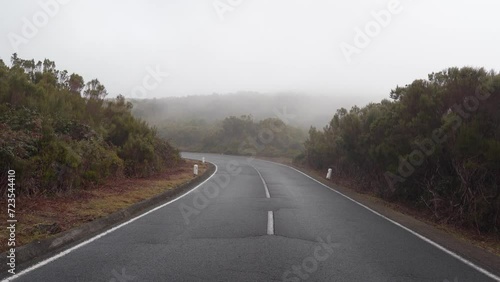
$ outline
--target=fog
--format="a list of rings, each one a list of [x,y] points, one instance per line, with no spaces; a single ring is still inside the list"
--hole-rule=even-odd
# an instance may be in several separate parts
[[[161,132],[162,127],[169,123],[175,125],[195,122],[201,119],[208,123],[220,121],[230,116],[240,117],[244,115],[251,116],[256,122],[268,118],[278,118],[286,124],[306,130],[311,126],[322,128],[329,123],[337,109],[343,107],[349,109],[353,104],[364,105],[362,99],[354,96],[347,99],[339,99],[318,95],[311,96],[306,93],[277,93],[273,95],[266,95],[254,92],[239,92],[223,95],[206,95],[179,97],[170,97],[158,99],[133,99],[133,108],[132,113],[152,125],[159,127]]]
[[[411,1],[407,0],[361,1],[224,0],[192,1],[96,1],[70,0],[10,1],[2,0],[0,12],[0,58],[7,62],[14,51],[22,58],[40,60],[47,58],[55,61],[58,68],[81,74],[87,81],[96,77],[106,86],[111,96],[121,94],[130,98],[148,98],[253,91],[264,93],[291,91],[308,95],[319,94],[342,100],[342,104],[366,103],[387,98],[391,89],[445,68],[455,66],[472,66],[499,70],[498,36],[500,19],[497,15],[500,5],[497,1]]]

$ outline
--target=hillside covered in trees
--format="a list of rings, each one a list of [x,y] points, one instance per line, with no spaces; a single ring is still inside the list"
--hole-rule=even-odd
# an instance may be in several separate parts
[[[10,68],[0,59],[0,186],[5,194],[8,169],[16,170],[17,193],[24,195],[49,194],[90,186],[110,177],[142,177],[150,175],[166,167],[173,166],[180,160],[179,152],[165,141],[158,137],[156,130],[148,126],[145,122],[133,117],[131,113],[132,105],[120,95],[114,99],[104,99],[108,94],[105,87],[96,78],[87,82],[78,74],[57,70],[54,62],[46,59],[44,61],[24,60],[13,54]]]
[[[325,121],[332,103],[321,103],[322,99],[309,99],[305,96],[297,96],[292,94],[266,95],[250,92],[242,92],[237,94],[177,97],[157,99],[131,100],[135,107],[132,112],[136,117],[140,118],[157,127],[159,136],[163,137],[181,150],[242,155],[254,154],[260,156],[275,157],[279,156],[294,157],[303,150],[303,143],[307,136],[307,129],[312,124]]]
[[[409,85],[398,87],[391,92],[390,99],[370,104],[363,108],[353,107],[349,111],[343,108],[337,111],[330,123],[321,130],[311,127],[305,146],[305,153],[295,159],[318,169],[333,168],[334,177],[354,180],[359,189],[375,193],[388,199],[401,201],[421,210],[426,210],[438,221],[475,229],[479,232],[500,232],[500,77],[498,73],[467,67],[453,68],[429,75],[428,80],[416,80]]]
[[[237,155],[251,155],[271,157],[293,157],[303,151],[303,143],[307,136],[306,131],[286,124],[280,118],[268,118],[258,121],[254,120],[251,116],[244,115],[239,117],[231,116],[220,121],[208,122],[202,119],[183,121],[167,121],[163,124],[159,126],[159,135],[168,140],[173,144],[182,150],[187,151],[218,153]]]
[[[340,97],[334,97],[323,95],[313,95],[306,93],[285,92],[264,94],[257,92],[241,92],[224,94],[198,95],[179,97],[170,97],[154,99],[130,99],[134,106],[132,113],[152,125],[159,126],[167,122],[183,122],[202,119],[209,123],[220,121],[231,116],[239,117],[244,115],[251,116],[258,121],[270,118],[279,118],[288,125],[301,128],[306,130],[311,126],[322,126],[330,120],[332,110],[342,107],[346,107],[358,103],[365,103],[370,100],[364,96],[347,95]]]

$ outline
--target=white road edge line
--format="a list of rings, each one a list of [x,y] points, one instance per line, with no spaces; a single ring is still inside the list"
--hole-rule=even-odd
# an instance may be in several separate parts
[[[267,162],[287,167],[296,171],[300,173],[330,190],[342,196],[364,208],[396,225],[437,248],[467,265],[487,276],[495,280],[500,281],[500,277],[492,273],[473,263],[452,251],[451,251],[428,238],[389,218],[381,214],[365,205],[334,189],[324,184],[303,172],[293,167],[287,165],[265,160],[258,159],[261,161]]]
[[[218,170],[218,166],[212,163],[215,167],[215,171],[205,180],[187,192],[176,198],[171,200],[170,201],[152,209],[119,225],[110,229],[87,240],[54,256],[40,262],[18,273],[1,281],[10,281],[19,278],[19,277],[32,271],[58,259],[70,253],[75,250],[80,248],[106,235],[147,215],[172,203],[184,197],[192,192],[209,180],[213,177]]]
[[[270,198],[270,194],[266,183],[262,175],[259,170],[252,165],[249,166],[251,166],[256,170],[258,174],[261,179],[265,189],[266,197],[266,198]]]
[[[268,217],[267,234],[270,235],[274,235],[274,220],[273,211],[268,211]]]

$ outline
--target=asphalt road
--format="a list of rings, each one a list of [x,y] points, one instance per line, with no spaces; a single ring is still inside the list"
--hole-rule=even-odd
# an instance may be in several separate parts
[[[217,165],[217,170],[213,177],[192,192],[173,202],[113,231],[53,261],[44,264],[20,276],[17,281],[208,281],[345,281],[493,281],[495,280],[411,233],[323,186],[295,170],[281,165],[259,160],[250,161],[246,158],[204,154],[187,154],[183,156],[199,159],[203,156],[209,161]]]

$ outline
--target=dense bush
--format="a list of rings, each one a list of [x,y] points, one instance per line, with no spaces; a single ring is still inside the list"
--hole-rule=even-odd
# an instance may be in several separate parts
[[[355,180],[361,189],[374,192],[389,199],[401,201],[418,208],[428,209],[436,219],[485,231],[500,232],[500,75],[493,72],[466,67],[461,69],[451,68],[445,71],[431,74],[428,80],[417,80],[404,87],[398,87],[390,93],[391,99],[367,105],[363,108],[354,107],[349,111],[343,108],[337,111],[330,123],[322,130],[311,128],[305,146],[305,153],[297,159],[319,169],[333,168],[334,177],[345,177]]]
[[[87,187],[100,182],[110,177],[128,176],[141,177],[150,175],[166,167],[175,165],[180,159],[179,152],[157,136],[156,130],[131,115],[132,104],[125,101],[124,97],[120,95],[115,99],[105,99],[107,92],[104,86],[96,79],[85,83],[81,76],[63,71],[56,70],[54,62],[47,60],[41,62],[19,59],[15,53],[12,58],[12,66],[8,67],[0,59],[0,174],[1,192],[5,194],[7,169],[16,169],[17,193],[28,195],[40,193],[49,194]]]

